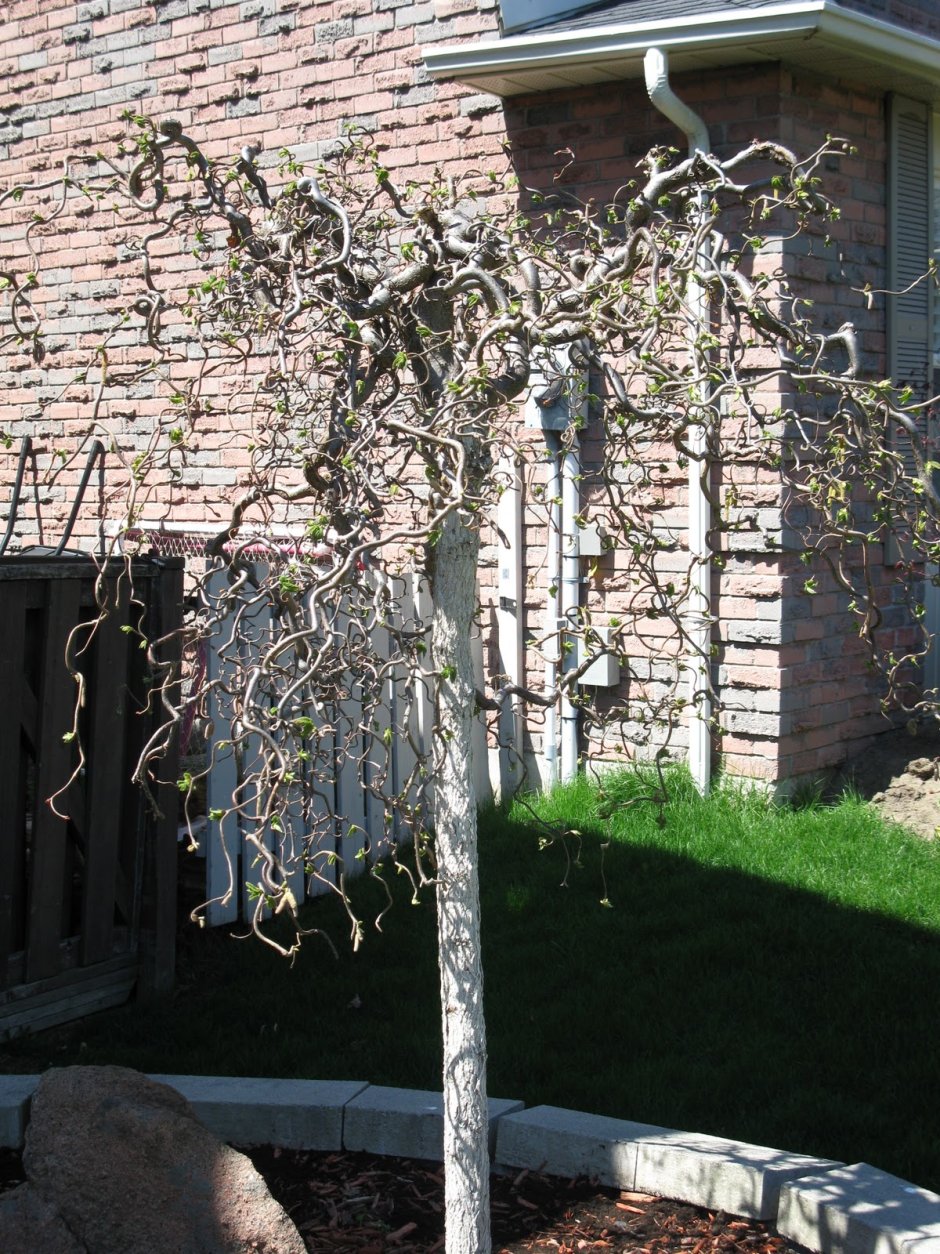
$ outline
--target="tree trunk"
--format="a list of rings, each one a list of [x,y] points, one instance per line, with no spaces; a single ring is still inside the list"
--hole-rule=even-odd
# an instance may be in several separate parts
[[[490,1254],[488,1119],[477,858],[477,817],[471,758],[471,729],[474,712],[474,683],[470,639],[476,604],[476,581],[479,535],[474,523],[456,513],[449,515],[435,548],[431,576],[433,607],[432,643],[434,666],[446,676],[440,681],[436,722],[439,764],[435,782],[435,843],[438,883],[436,892],[443,1035],[445,1206],[445,1254]]]

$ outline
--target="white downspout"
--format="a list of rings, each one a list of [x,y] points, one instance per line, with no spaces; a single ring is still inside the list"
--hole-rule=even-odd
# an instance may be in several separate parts
[[[690,677],[689,768],[698,791],[704,796],[709,791],[711,771],[711,712],[709,675],[711,651],[711,554],[708,543],[711,520],[710,504],[702,485],[702,473],[707,441],[706,425],[700,422],[689,429],[688,441],[691,454],[688,482],[689,502],[689,541],[691,589],[687,614],[687,630],[690,647],[686,664]],[[699,151],[707,154],[711,150],[708,132],[703,120],[674,94],[670,86],[667,54],[659,48],[649,48],[646,53],[644,65],[648,95],[654,106],[686,134],[690,156]],[[707,321],[708,309],[706,292],[698,281],[690,279],[688,287],[688,303],[690,315],[690,342],[694,345],[697,332]]]
[[[647,50],[644,61],[645,80],[650,100],[659,111],[683,131],[687,138],[690,156],[699,150],[707,155],[710,151],[710,140],[707,128],[701,118],[675,94],[669,84],[668,55],[663,49],[652,47]]]

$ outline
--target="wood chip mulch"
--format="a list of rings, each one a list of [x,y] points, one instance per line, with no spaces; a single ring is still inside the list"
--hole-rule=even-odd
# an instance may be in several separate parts
[[[492,1176],[493,1249],[500,1254],[521,1254],[532,1251],[572,1254],[582,1251],[630,1251],[636,1254],[796,1254],[797,1248],[773,1233],[765,1224],[633,1192],[601,1188],[589,1180],[569,1180],[523,1171],[515,1175]],[[443,1174],[439,1164],[359,1154],[297,1152],[267,1148],[246,1148],[273,1193],[292,1217],[313,1254],[426,1254],[443,1249]]]
[[[633,1254],[799,1254],[798,1248],[775,1234],[765,1224],[633,1192],[601,1188],[587,1179],[569,1180],[523,1171],[515,1175],[494,1175],[491,1180],[494,1254],[526,1254],[538,1250],[551,1254],[578,1254],[582,1251],[629,1251]],[[439,1164],[361,1154],[279,1150],[268,1147],[242,1147],[255,1163],[272,1193],[290,1214],[312,1254],[430,1254],[443,1249],[443,1174]],[[0,1194],[24,1181],[20,1157],[14,1151],[0,1150]]]

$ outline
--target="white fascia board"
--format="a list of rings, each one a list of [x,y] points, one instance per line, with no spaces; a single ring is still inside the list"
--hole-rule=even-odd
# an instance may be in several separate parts
[[[642,56],[649,47],[659,47],[674,53],[709,53],[712,60],[740,61],[742,49],[758,58],[773,59],[775,46],[786,46],[787,59],[799,61],[799,44],[811,40],[817,53],[820,42],[890,71],[893,66],[940,84],[940,42],[857,12],[835,7],[830,0],[800,0],[762,9],[738,9],[696,17],[585,28],[570,32],[533,32],[501,39],[426,48],[424,58],[431,77],[457,80],[505,95],[527,90],[526,80],[556,70],[571,83],[596,81],[598,66],[610,71],[607,77],[630,77],[642,74]],[[484,84],[509,83],[504,91]]]
[[[694,44],[714,44],[778,36],[813,35],[827,0],[802,0],[798,3],[757,10],[736,10],[696,17],[674,18],[664,23],[653,21],[582,28],[572,32],[536,32],[473,43],[433,46],[424,50],[426,66],[434,77],[467,78],[482,74],[504,73],[516,74],[527,69],[569,68],[598,59],[642,55],[648,47],[678,48]]]
[[[860,52],[864,51],[877,61],[902,65],[908,70],[919,71],[927,78],[940,80],[940,41],[863,14],[835,7],[825,0],[821,9],[818,27],[819,33],[828,40]]]

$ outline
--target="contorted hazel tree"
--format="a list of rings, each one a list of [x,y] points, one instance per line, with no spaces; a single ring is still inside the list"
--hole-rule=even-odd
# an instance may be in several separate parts
[[[847,560],[848,545],[884,524],[870,506],[888,483],[893,513],[936,544],[924,502],[932,492],[914,405],[902,406],[888,384],[861,379],[853,328],[818,334],[779,268],[783,241],[805,231],[821,246],[833,214],[815,175],[843,147],[829,142],[804,163],[776,144],[756,142],[729,159],[654,151],[611,205],[599,210],[551,196],[520,213],[510,183],[494,174],[397,187],[369,138],[350,136],[315,177],[286,163],[269,183],[250,148],[228,161],[210,162],[177,123],[139,120],[129,165],[73,162],[59,184],[11,190],[0,202],[18,243],[4,269],[10,338],[39,354],[47,314],[42,285],[42,240],[73,194],[122,246],[139,284],[63,395],[81,397],[92,435],[107,442],[111,492],[124,483],[123,525],[129,533],[157,502],[200,491],[187,463],[208,437],[231,434],[249,468],[211,548],[210,572],[191,571],[200,606],[188,628],[189,643],[212,636],[217,665],[183,705],[164,675],[171,730],[198,702],[208,717],[208,771],[234,754],[239,770],[232,795],[210,813],[211,831],[237,828],[255,854],[256,930],[275,944],[265,919],[271,911],[296,919],[305,878],[345,893],[349,855],[435,887],[443,1036],[447,1251],[489,1250],[486,1051],[481,981],[472,731],[482,711],[496,733],[502,709],[525,707],[532,729],[563,696],[580,704],[593,727],[621,737],[630,751],[661,748],[707,688],[687,692],[688,610],[695,600],[684,532],[663,522],[682,467],[697,461],[714,509],[713,549],[729,529],[755,526],[747,494],[757,467],[812,505],[809,541],[857,596],[861,629],[875,636],[868,566]],[[481,545],[502,543],[494,523],[499,497],[521,477],[530,527],[552,523],[551,448],[521,422],[519,403],[536,367],[548,377],[541,400],[566,392],[574,419],[561,443],[585,437],[582,490],[618,558],[603,568],[618,607],[564,607],[568,621],[531,625],[526,682],[472,663]],[[130,389],[151,388],[168,401],[147,448],[130,459],[115,405]],[[618,655],[626,684],[594,707],[575,681],[602,650]],[[365,787],[369,842],[344,808],[342,782],[352,769]],[[887,436],[893,425],[912,434],[921,474],[913,486]],[[162,744],[154,741],[139,764],[143,782]],[[535,568],[528,576],[544,587],[556,577]],[[579,663],[536,668],[537,656]],[[858,510],[848,474],[862,483]],[[213,730],[224,712],[225,740]]]

